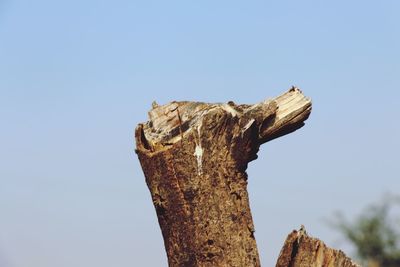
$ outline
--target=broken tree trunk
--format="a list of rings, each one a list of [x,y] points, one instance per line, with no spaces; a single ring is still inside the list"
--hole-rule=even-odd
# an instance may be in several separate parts
[[[311,101],[298,89],[294,87],[281,96],[253,105],[237,105],[232,102],[225,104],[212,104],[196,102],[173,102],[161,107],[154,103],[147,123],[139,124],[135,133],[137,147],[136,151],[140,160],[158,217],[170,266],[260,266],[247,190],[247,178],[246,169],[249,162],[257,158],[257,152],[261,144],[294,131],[303,126],[311,111]]]
[[[315,238],[308,236],[303,226],[299,231],[294,231],[289,234],[280,253],[276,266],[277,267],[360,267],[349,258],[341,251],[332,249],[328,247],[321,241]]]

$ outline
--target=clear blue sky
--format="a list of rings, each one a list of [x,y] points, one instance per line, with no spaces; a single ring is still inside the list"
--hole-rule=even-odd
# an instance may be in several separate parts
[[[238,103],[254,103],[279,94],[295,84],[313,99],[314,107],[311,117],[300,131],[264,145],[257,160],[248,166],[250,199],[256,228],[256,236],[263,266],[273,266],[286,235],[301,224],[305,224],[311,234],[336,247],[348,247],[324,221],[337,209],[352,217],[387,192],[399,193],[400,109],[400,32],[399,1],[143,1],[61,1],[39,0],[35,1],[1,0],[0,5],[0,208],[0,266],[8,267],[89,267],[166,266],[166,256],[154,209],[134,149],[133,130],[137,123],[147,120],[147,113],[153,99],[162,104],[174,100],[192,100],[219,102],[232,100]]]

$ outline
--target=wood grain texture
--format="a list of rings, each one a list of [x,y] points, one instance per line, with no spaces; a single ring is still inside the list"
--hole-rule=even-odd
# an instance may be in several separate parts
[[[311,111],[311,101],[297,88],[292,88],[281,96],[253,105],[237,105],[232,102],[214,104],[195,102],[173,102],[159,107],[155,102],[149,113],[149,121],[138,125],[135,133],[137,152],[158,217],[170,266],[260,266],[247,190],[247,164],[257,158],[257,152],[261,144],[296,130],[303,126]]]

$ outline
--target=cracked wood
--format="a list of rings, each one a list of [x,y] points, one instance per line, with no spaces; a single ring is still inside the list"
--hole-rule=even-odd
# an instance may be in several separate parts
[[[155,103],[149,113],[149,121],[138,125],[135,132],[137,152],[156,211],[161,229],[168,258],[169,266],[260,266],[247,190],[247,164],[257,158],[257,152],[261,144],[292,132],[303,126],[311,111],[311,102],[298,88],[294,87],[281,96],[253,105],[238,105],[232,102],[213,104],[187,101],[175,102],[160,106]]]

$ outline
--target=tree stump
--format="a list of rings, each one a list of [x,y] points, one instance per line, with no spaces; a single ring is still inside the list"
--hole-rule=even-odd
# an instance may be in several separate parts
[[[360,267],[344,254],[342,251],[329,248],[320,240],[308,236],[303,226],[299,231],[294,230],[293,232],[289,234],[280,253],[276,266],[277,267],[349,267]]]
[[[173,102],[159,107],[155,102],[149,113],[149,121],[138,125],[135,132],[137,152],[156,211],[164,240],[169,266],[261,266],[254,236],[254,227],[250,210],[247,189],[247,178],[246,170],[249,162],[257,158],[257,153],[261,144],[292,132],[303,126],[311,111],[311,102],[298,88],[294,87],[280,96],[254,105],[238,105],[232,102],[214,104],[195,102]]]

